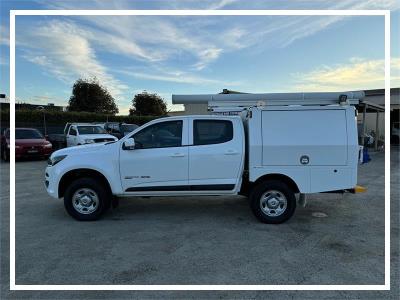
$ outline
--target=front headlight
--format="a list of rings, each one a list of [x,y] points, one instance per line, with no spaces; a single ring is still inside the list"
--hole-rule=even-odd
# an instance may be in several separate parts
[[[59,155],[61,156],[50,157],[47,162],[49,166],[53,166],[57,164],[57,163],[61,161],[68,156],[66,155]]]
[[[92,139],[85,139],[85,143],[87,144],[94,143],[96,142]]]
[[[51,143],[43,145],[43,148],[51,148],[52,146],[52,144]]]

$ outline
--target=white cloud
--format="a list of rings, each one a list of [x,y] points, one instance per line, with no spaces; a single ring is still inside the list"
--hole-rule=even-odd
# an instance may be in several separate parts
[[[8,46],[10,45],[9,36],[9,32],[7,27],[3,26],[0,29],[0,45],[4,45]]]
[[[142,71],[123,70],[119,70],[116,72],[123,74],[136,78],[141,79],[146,79],[159,81],[179,83],[201,85],[215,85],[219,87],[224,86],[236,86],[241,83],[208,78],[196,75],[191,73],[179,71],[167,71],[160,69],[156,69],[158,70],[150,72]]]
[[[2,58],[1,56],[0,62],[0,66],[5,66],[9,65],[9,58],[4,56]]]
[[[399,4],[397,0],[342,0],[338,1],[332,0],[283,0],[277,1],[263,0],[251,1],[229,0],[163,0],[144,0],[140,1],[116,0],[111,1],[97,0],[76,1],[66,0],[36,0],[41,3],[45,3],[49,8],[80,9],[171,9],[252,9],[334,9],[335,6],[339,6],[344,9],[390,9]]]
[[[82,18],[87,22],[92,25],[90,39],[110,52],[138,58],[152,62],[165,62],[172,58],[181,57],[185,54],[189,55],[191,60],[189,66],[196,70],[202,70],[220,58],[223,54],[246,48],[250,51],[258,51],[264,48],[277,47],[285,47],[300,39],[313,35],[335,24],[349,20],[352,17],[330,16],[319,17],[315,16],[255,17],[247,18],[246,22],[241,21],[236,24],[231,21],[233,17],[197,17],[119,16],[87,16]],[[293,1],[285,0],[277,2],[269,1],[251,1],[243,2],[236,0],[195,0],[171,1],[152,1],[152,8],[166,9],[220,9],[224,8],[259,9],[313,9],[398,9],[400,5],[399,0],[351,0],[333,1],[329,0],[307,1]],[[56,1],[46,2],[50,8],[77,9],[139,9],[148,8],[149,2],[109,1]]]
[[[149,61],[165,61],[172,58],[178,57],[184,54],[191,56],[192,65],[198,69],[202,69],[210,63],[218,59],[223,50],[217,46],[213,39],[210,39],[209,32],[204,32],[201,28],[197,28],[195,33],[193,32],[194,28],[186,25],[185,22],[190,21],[188,18],[178,19],[176,17],[170,18],[153,16],[149,17],[143,16],[108,16],[100,18],[94,17],[84,18],[98,28],[99,32],[93,35],[100,36],[102,31],[106,33],[102,39],[105,41],[104,46],[110,45],[107,50],[113,49],[117,52],[127,55],[136,55],[127,51],[126,43],[144,46],[140,49],[144,53],[141,58],[145,58]],[[116,43],[111,42],[107,36],[112,36]]]
[[[294,89],[298,91],[328,91],[351,90],[382,88],[384,87],[384,59],[369,60],[358,58],[352,58],[348,63],[331,66],[322,66],[316,69],[306,73],[300,73],[292,74],[295,82]],[[392,72],[391,81],[393,86],[398,86],[400,83],[400,58],[393,58],[391,61],[391,74]]]
[[[211,49],[206,49],[199,52],[198,55],[200,59],[200,61],[194,64],[194,66],[197,70],[201,70],[205,68],[209,63],[215,60],[221,55],[222,51],[222,49],[214,48],[209,48]]]
[[[209,6],[208,9],[220,9],[225,8],[225,7],[238,2],[238,0],[219,0],[221,1],[216,1]]]
[[[40,0],[52,8],[77,9],[88,9],[92,8],[101,9],[156,9],[154,8],[163,9],[222,9],[240,3],[240,0],[167,0],[147,0],[139,1],[115,0],[111,1],[97,0],[75,1],[65,0],[59,0],[55,1],[51,0]]]
[[[87,78],[90,77],[95,77],[108,88],[111,94],[117,97],[128,87],[110,75],[109,71],[98,59],[94,49],[83,31],[71,22],[54,21],[38,27],[33,31],[17,34],[17,43],[24,46],[26,50],[24,56],[29,61],[43,67],[43,70],[52,74],[57,78],[67,83],[71,83],[79,77]]]

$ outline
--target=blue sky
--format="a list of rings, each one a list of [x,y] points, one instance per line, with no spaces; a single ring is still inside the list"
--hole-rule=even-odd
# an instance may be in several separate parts
[[[343,17],[287,16],[215,16],[211,17],[143,16],[86,16],[74,17],[52,16],[16,16],[16,91],[17,101],[33,103],[67,105],[73,82],[80,77],[87,78],[95,76],[114,96],[122,114],[127,113],[134,94],[145,90],[158,93],[170,103],[171,94],[188,93],[218,93],[224,88],[249,92],[328,91],[382,88],[384,76],[384,19],[380,16]],[[8,14],[10,9],[390,9],[392,13],[392,85],[400,86],[399,12],[400,2],[395,0],[289,1],[244,1],[230,0],[204,1],[72,1],[1,1],[0,64],[0,92],[9,94]],[[169,105],[169,109],[180,110],[180,106]]]

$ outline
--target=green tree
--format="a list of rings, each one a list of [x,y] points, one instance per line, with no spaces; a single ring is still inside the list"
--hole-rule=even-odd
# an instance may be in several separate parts
[[[115,115],[119,111],[114,99],[105,87],[100,84],[96,78],[91,79],[79,79],[74,83],[71,96],[69,101],[68,111],[79,111],[92,112]]]
[[[161,116],[167,114],[167,105],[165,101],[159,95],[155,94],[146,93],[148,92],[144,91],[143,92],[135,95],[132,101],[132,108],[130,108],[129,113],[131,115],[154,116]]]

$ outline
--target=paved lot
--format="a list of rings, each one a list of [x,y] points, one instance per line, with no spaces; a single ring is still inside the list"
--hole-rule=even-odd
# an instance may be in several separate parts
[[[267,225],[259,223],[253,216],[244,197],[146,198],[122,199],[118,208],[109,212],[100,221],[88,223],[78,222],[69,217],[64,210],[62,201],[49,198],[43,186],[43,173],[46,163],[42,161],[17,162],[16,174],[16,284],[384,284],[384,153],[373,154],[371,163],[360,166],[359,183],[368,187],[368,193],[355,195],[340,195],[326,194],[312,195],[306,208],[298,207],[294,217],[287,223],[279,225]],[[1,163],[1,211],[2,221],[1,244],[2,257],[1,266],[2,298],[66,298],[79,297],[94,298],[157,297],[172,296],[183,298],[187,296],[181,292],[160,293],[80,292],[8,292],[9,248],[8,224],[9,220],[9,164]],[[399,200],[398,149],[393,149],[391,166],[394,171],[391,178],[392,186],[392,283],[398,283]],[[227,292],[192,292],[192,297],[216,297],[223,298],[268,296],[290,298],[294,296],[293,292],[243,292],[231,294]],[[326,292],[315,294],[310,292],[301,294],[300,298],[353,298],[369,296],[373,299],[390,296],[387,292],[366,293]],[[398,298],[398,287],[394,287],[390,294],[393,299]],[[328,217],[315,217],[322,212]]]

